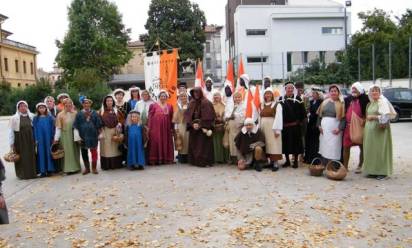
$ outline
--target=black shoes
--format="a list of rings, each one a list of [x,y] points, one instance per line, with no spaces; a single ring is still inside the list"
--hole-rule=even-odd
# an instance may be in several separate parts
[[[255,169],[257,172],[261,172],[262,170],[262,165],[260,163],[256,163],[255,165]]]
[[[290,161],[286,161],[282,166],[284,168],[290,167],[291,163],[290,165]]]

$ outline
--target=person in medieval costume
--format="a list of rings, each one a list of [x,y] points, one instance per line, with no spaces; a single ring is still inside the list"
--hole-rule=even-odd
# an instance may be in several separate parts
[[[52,158],[51,153],[51,145],[52,145],[55,132],[55,118],[48,113],[48,109],[45,103],[41,102],[36,105],[36,111],[37,113],[33,120],[34,137],[36,142],[37,152],[37,170],[40,174],[41,177],[51,176],[50,175],[55,172],[55,164]]]
[[[0,159],[0,225],[5,224],[9,224],[8,212],[4,196],[2,188],[2,181],[4,181],[6,177],[5,176],[5,168],[1,158]]]
[[[213,81],[209,76],[205,81],[205,88],[203,93],[204,93],[205,98],[209,100],[211,102],[213,102]]]
[[[55,100],[53,96],[48,96],[44,99],[44,103],[47,105],[48,113],[48,114],[54,117],[55,119],[58,113],[57,108],[55,104]]]
[[[297,97],[297,90],[292,82],[287,82],[282,90],[281,96],[279,100],[282,106],[283,112],[283,119],[282,142],[282,150],[285,155],[286,161],[283,167],[289,167],[291,164],[290,160],[289,155],[294,155],[294,161],[293,168],[298,168],[298,155],[303,153],[303,147],[301,131],[301,126],[303,121],[306,117],[306,112],[303,103],[298,95]]]
[[[145,160],[144,145],[143,132],[143,128],[141,122],[140,115],[137,111],[133,110],[128,115],[125,131],[125,143],[127,146],[128,155],[127,156],[127,166],[129,170],[144,170],[145,164],[146,164]]]
[[[130,112],[131,111],[135,109],[137,104],[140,100],[140,88],[135,86],[131,86],[133,87],[129,88],[130,96],[130,98],[127,105],[126,113],[129,114]]]
[[[318,88],[312,88],[312,100],[310,100],[308,112],[308,122],[306,130],[305,143],[305,150],[304,163],[309,164],[316,158],[320,158],[319,149],[319,139],[320,133],[319,129],[317,125],[318,115],[317,111],[319,108],[323,100],[322,90]]]
[[[245,100],[247,93],[248,88],[249,90],[250,79],[248,75],[249,74],[243,74],[239,76],[238,83],[236,87],[236,91],[241,93],[242,97],[242,101]]]
[[[235,92],[233,95],[233,104],[226,105],[225,110],[225,115],[224,115],[226,123],[226,128],[225,132],[227,132],[228,140],[228,145],[230,157],[230,163],[237,164],[238,151],[235,144],[234,139],[241,129],[243,125],[245,118],[245,106],[242,100],[242,94],[239,92]]]
[[[178,163],[188,163],[188,156],[189,136],[189,132],[187,129],[187,124],[185,120],[185,113],[188,109],[189,104],[187,91],[181,91],[178,97],[177,108],[175,112],[173,117],[173,121],[175,128],[175,145],[178,152]]]
[[[35,142],[32,123],[34,116],[29,110],[27,102],[23,101],[19,101],[16,105],[16,113],[11,117],[10,121],[9,142],[11,150],[15,151],[16,153],[20,155],[20,159],[14,163],[15,165],[15,170],[17,178],[22,179],[32,179],[37,177],[36,165],[35,146]]]
[[[113,93],[115,100],[115,104],[117,111],[119,119],[119,121],[122,126],[122,133],[124,136],[124,130],[127,116],[128,112],[127,112],[130,107],[128,102],[124,100],[125,95],[125,91],[122,89],[117,89],[113,91]],[[121,145],[119,147],[120,151],[121,149],[122,157],[122,161],[123,165],[126,165],[127,155],[127,150],[125,146]]]
[[[56,117],[57,117],[57,114],[64,110],[64,100],[70,98],[70,96],[66,93],[62,93],[60,94],[59,94],[56,98],[58,102],[57,107]]]
[[[319,144],[319,153],[324,160],[324,165],[330,160],[341,160],[342,140],[342,133],[344,129],[345,123],[345,115],[344,104],[340,89],[337,85],[331,85],[329,88],[329,97],[323,101],[318,110],[318,121],[317,125],[320,131]]]
[[[190,164],[203,167],[212,166],[214,162],[213,140],[212,136],[214,127],[214,123],[216,116],[212,103],[204,97],[201,87],[196,87],[189,92],[193,99],[189,102],[189,107],[185,114],[185,119],[189,133],[189,144],[188,159]]]
[[[174,126],[172,125],[173,115],[173,106],[166,102],[169,98],[169,93],[165,90],[161,90],[158,95],[159,101],[154,103],[150,105],[148,119],[148,127],[149,131],[148,138],[148,151],[149,155],[148,157],[149,165],[153,165],[170,164],[174,163],[174,155],[173,140]]]
[[[239,170],[244,170],[248,168],[253,168],[258,172],[262,171],[263,166],[266,164],[265,147],[265,136],[259,129],[256,125],[252,118],[245,118],[244,125],[241,130],[236,136],[234,141],[238,150],[238,166]]]
[[[357,82],[352,85],[351,90],[351,95],[345,98],[345,122],[346,124],[343,136],[343,162],[344,166],[348,169],[350,154],[351,147],[355,146],[359,146],[360,151],[359,158],[359,162],[355,173],[360,174],[363,162],[363,130],[366,119],[366,108],[369,102],[369,97],[365,92],[364,88],[360,82]],[[351,138],[351,136],[351,129],[353,134]]]
[[[229,153],[228,149],[223,146],[223,139],[225,131],[225,122],[224,118],[225,110],[225,105],[222,100],[222,96],[220,91],[214,90],[213,97],[213,104],[214,110],[216,114],[216,117],[214,125],[213,142],[214,152],[214,159],[215,163],[227,163],[229,159]]]
[[[266,88],[264,91],[264,101],[260,107],[260,127],[265,137],[266,143],[266,153],[270,161],[270,167],[273,171],[277,171],[279,168],[278,161],[282,159],[282,139],[281,135],[283,127],[283,114],[282,105],[275,101],[273,90],[270,88]]]
[[[90,162],[88,153],[90,152],[92,160],[91,166],[93,174],[98,174],[97,169],[98,151],[97,153],[98,143],[98,138],[100,134],[103,124],[101,118],[98,113],[91,108],[93,101],[85,97],[81,97],[80,101],[83,107],[81,111],[77,113],[76,118],[74,123],[74,127],[77,131],[81,139],[80,144],[81,150],[81,154],[83,161],[85,169],[83,172],[83,176],[90,173]]]
[[[102,108],[100,114],[102,121],[102,131],[100,136],[100,161],[102,170],[106,170],[122,168],[122,154],[119,149],[119,145],[124,141],[120,139],[114,139],[114,137],[121,137],[122,133],[122,126],[119,120],[121,117],[115,105],[115,101],[113,97],[109,95],[103,99]]]
[[[64,110],[57,115],[56,122],[56,131],[54,141],[56,143],[60,142],[61,146],[63,147],[64,153],[64,157],[62,163],[63,172],[67,174],[73,174],[79,172],[81,168],[80,163],[80,152],[78,144],[74,141],[74,133],[73,126],[77,113],[74,109],[73,101],[69,98],[64,100]]]

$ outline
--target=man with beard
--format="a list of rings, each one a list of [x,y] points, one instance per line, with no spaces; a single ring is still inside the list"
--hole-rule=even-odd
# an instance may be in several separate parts
[[[188,110],[185,113],[185,118],[187,125],[187,130],[189,130],[189,141],[188,162],[193,165],[203,167],[212,166],[214,161],[214,156],[212,132],[214,123],[216,116],[213,105],[210,101],[205,98],[200,87],[196,87],[189,92],[193,99],[190,101]]]
[[[209,77],[208,77],[205,82],[205,88],[204,93],[206,98],[211,102],[213,101],[213,92],[212,94],[213,88],[213,80]]]

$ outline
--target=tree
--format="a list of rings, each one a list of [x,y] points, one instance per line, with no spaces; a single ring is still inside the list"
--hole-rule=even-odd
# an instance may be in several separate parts
[[[145,43],[145,48],[148,50],[158,45],[156,43],[159,39],[160,41],[159,45],[161,49],[171,48],[169,46],[176,48],[181,48],[180,53],[180,60],[203,58],[203,45],[205,41],[205,36],[204,29],[206,25],[206,19],[204,13],[197,4],[192,3],[188,0],[152,0],[149,8],[148,17],[145,27],[148,32],[146,35],[142,35],[141,38]]]
[[[59,66],[64,69],[63,76],[70,80],[78,70],[96,70],[104,79],[108,79],[119,70],[120,67],[128,62],[133,55],[128,49],[127,44],[130,39],[129,36],[130,30],[126,29],[122,22],[122,17],[118,12],[116,5],[106,0],[73,0],[68,10],[69,26],[68,32],[64,38],[63,42],[55,41],[59,51],[56,60]]]

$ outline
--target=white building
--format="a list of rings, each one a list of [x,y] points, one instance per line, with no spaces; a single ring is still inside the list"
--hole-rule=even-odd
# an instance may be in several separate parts
[[[344,5],[328,0],[289,0],[280,5],[273,4],[259,5],[238,5],[234,12],[234,37],[233,42],[229,42],[231,56],[236,58],[240,55],[243,59],[245,70],[252,79],[259,80],[268,75],[275,79],[287,79],[292,72],[309,64],[312,60],[317,58],[326,63],[336,62],[335,52],[345,48],[345,22]],[[347,13],[347,33],[350,34],[350,13]]]
[[[205,43],[203,60],[204,76],[209,77],[215,82],[222,82],[222,65],[221,34],[222,26],[213,25],[209,25],[205,27],[206,42]]]

